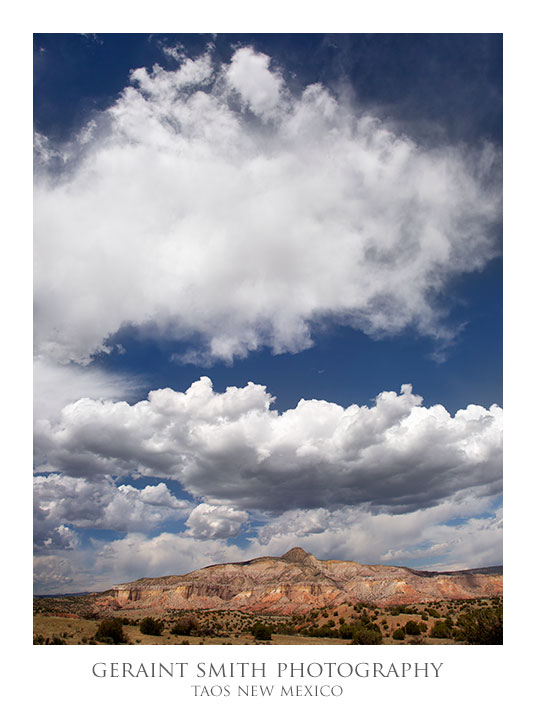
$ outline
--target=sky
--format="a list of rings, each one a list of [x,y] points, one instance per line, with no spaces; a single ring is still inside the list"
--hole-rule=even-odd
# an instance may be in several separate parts
[[[112,35],[34,34],[34,424],[35,428],[34,511],[35,593],[95,591],[139,577],[183,573],[210,564],[283,553],[296,544],[319,557],[443,570],[496,565],[502,562],[502,267],[501,255],[502,43],[501,35]]]

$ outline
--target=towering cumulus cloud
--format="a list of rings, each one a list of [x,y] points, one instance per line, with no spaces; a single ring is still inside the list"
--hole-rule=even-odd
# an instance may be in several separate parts
[[[130,83],[110,108],[96,117],[69,144],[53,145],[42,135],[36,139],[35,238],[36,347],[38,354],[58,363],[88,363],[96,352],[106,351],[106,340],[127,323],[159,335],[197,342],[180,355],[183,362],[231,361],[265,345],[275,353],[296,352],[311,346],[311,325],[327,317],[376,335],[397,333],[409,326],[440,341],[450,337],[435,298],[450,276],[482,268],[495,251],[489,228],[498,217],[499,201],[495,182],[496,154],[489,145],[478,151],[425,147],[315,83],[294,94],[269,57],[245,46],[237,50],[228,64],[216,63],[210,50],[194,60],[182,56],[177,71],[139,68],[131,72]]]
[[[132,405],[83,399],[65,408],[56,426],[44,421],[37,425],[36,448],[43,459],[42,470],[56,469],[67,475],[98,479],[107,475],[132,473],[178,480],[188,492],[213,504],[231,504],[237,508],[279,512],[294,508],[310,508],[350,504],[401,512],[432,505],[463,490],[486,496],[498,493],[501,482],[502,412],[499,407],[470,406],[453,417],[440,405],[426,408],[407,384],[399,395],[387,391],[378,396],[373,406],[342,406],[324,401],[302,399],[297,407],[281,414],[269,408],[272,399],[263,386],[251,384],[241,389],[231,387],[221,394],[214,393],[209,379],[205,377],[182,393],[167,389],[150,392],[148,400]],[[228,509],[219,512],[204,505],[211,516],[204,533],[216,536],[218,528],[246,520]],[[191,527],[199,527],[199,510],[188,520]]]

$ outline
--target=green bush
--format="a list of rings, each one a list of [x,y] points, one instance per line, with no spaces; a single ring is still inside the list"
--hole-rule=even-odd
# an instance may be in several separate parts
[[[450,630],[446,623],[442,621],[436,621],[430,631],[430,636],[434,638],[448,638],[450,635]]]
[[[49,643],[53,645],[64,645],[66,644],[65,640],[55,635],[53,635],[53,636]]]
[[[420,635],[421,631],[420,627],[419,626],[414,620],[411,620],[406,623],[404,627],[405,633],[409,635],[414,636]]]
[[[121,619],[115,618],[113,619],[105,619],[100,622],[95,635],[95,639],[101,642],[106,643],[120,644],[126,642],[126,638],[123,629],[123,623]]]
[[[395,629],[392,635],[392,638],[396,640],[404,640],[405,638],[405,633],[403,629],[399,628]]]
[[[495,645],[503,643],[503,614],[502,607],[495,606],[472,610],[471,612],[460,615],[457,623],[460,640],[464,641],[470,644],[484,644]]]
[[[340,638],[345,639],[352,639],[353,637],[354,628],[347,624],[342,624],[339,628],[339,634]]]
[[[192,616],[187,615],[178,619],[174,624],[170,631],[174,635],[180,635],[189,636],[198,629],[198,623],[196,619]]]
[[[354,630],[351,644],[356,645],[365,645],[382,644],[383,640],[381,632],[375,625],[371,625],[367,626],[359,626]],[[376,627],[376,629],[372,628]]]
[[[256,640],[263,641],[270,641],[272,636],[270,627],[260,622],[256,622],[253,626],[251,630],[252,635]]]
[[[141,633],[146,635],[157,636],[161,635],[164,625],[162,621],[156,620],[151,617],[146,617],[141,620],[139,628]]]

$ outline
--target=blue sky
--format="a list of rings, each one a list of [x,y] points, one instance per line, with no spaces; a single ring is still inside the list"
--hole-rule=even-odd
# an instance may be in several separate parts
[[[298,544],[319,556],[440,569],[494,565],[501,562],[502,347],[501,176],[502,100],[502,38],[496,35],[58,35],[34,35],[35,221],[35,559],[37,592],[64,592],[98,588],[142,576],[185,572],[210,563],[281,553]]]

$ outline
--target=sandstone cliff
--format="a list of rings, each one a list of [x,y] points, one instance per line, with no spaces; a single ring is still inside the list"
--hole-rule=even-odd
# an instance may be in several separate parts
[[[338,606],[344,602],[368,602],[381,606],[449,599],[458,599],[502,595],[502,570],[498,568],[438,573],[384,565],[364,565],[353,561],[319,560],[300,548],[293,548],[281,557],[266,556],[243,562],[214,565],[183,575],[149,578],[114,586],[111,591],[102,595],[98,602],[100,609],[149,609],[153,612],[170,609],[227,609],[279,614],[302,613],[314,608]]]

